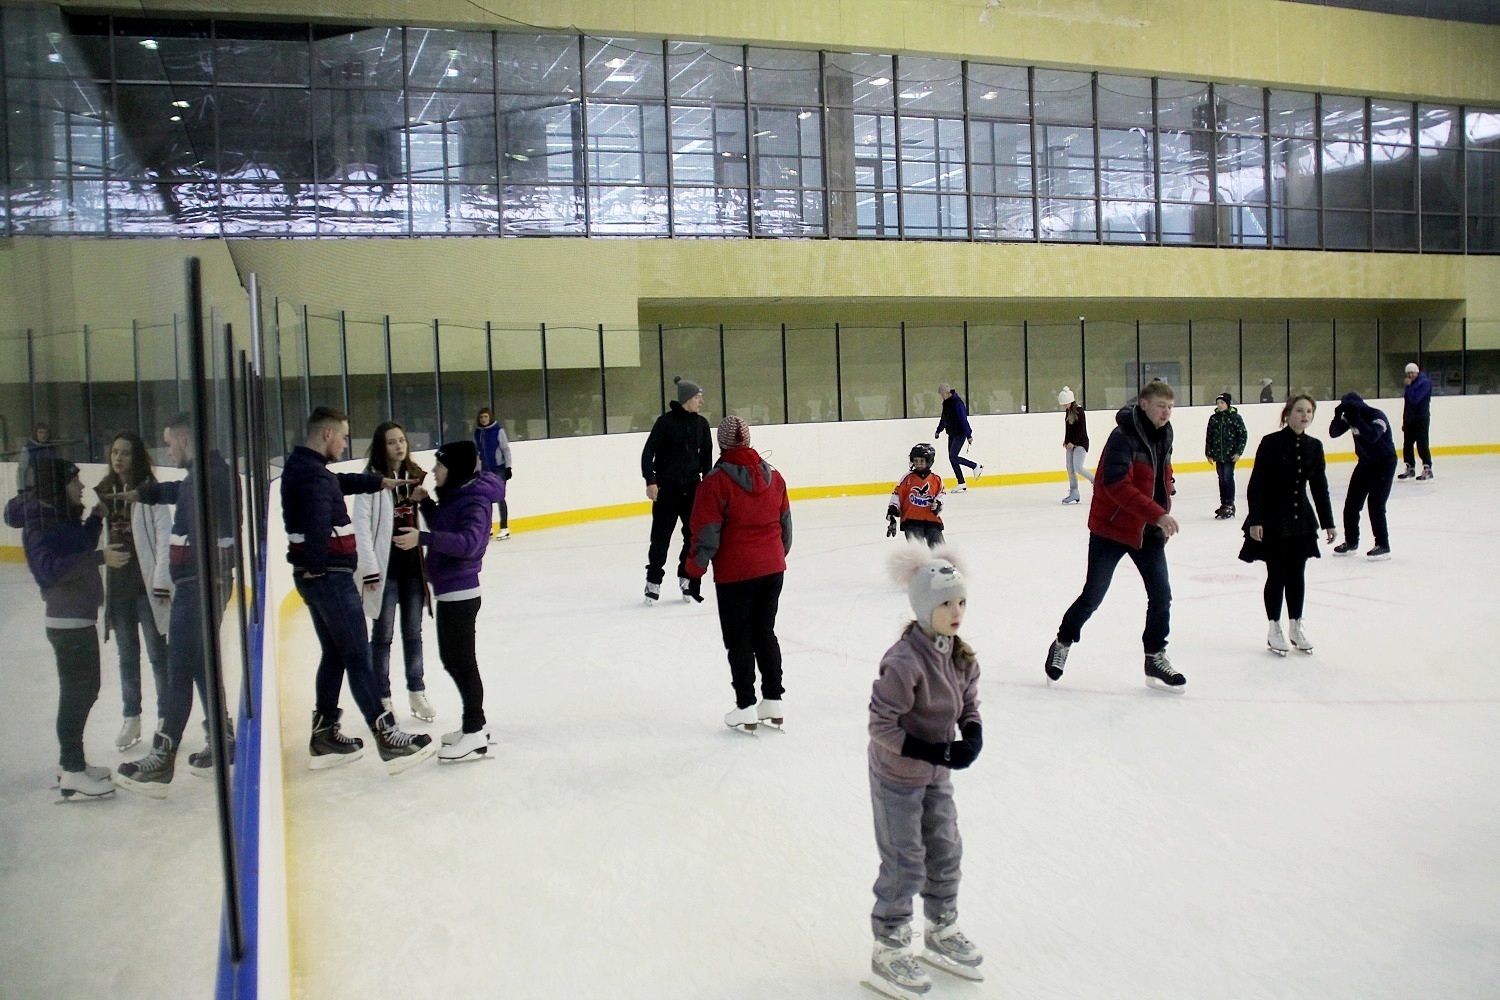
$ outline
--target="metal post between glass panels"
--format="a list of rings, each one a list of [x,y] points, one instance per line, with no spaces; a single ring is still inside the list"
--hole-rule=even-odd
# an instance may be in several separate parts
[[[609,433],[608,420],[609,410],[607,400],[607,370],[605,348],[605,337],[604,326],[601,322],[598,326],[598,340],[600,371],[600,391],[602,427],[605,434]]]
[[[84,373],[85,391],[84,395],[85,423],[84,433],[85,453],[87,460],[92,461],[96,458],[93,446],[95,416],[94,387],[91,366],[91,338],[89,325],[84,324],[82,330],[84,357]]]
[[[139,321],[133,319],[131,323],[132,345],[132,364],[136,398],[137,420],[136,426],[142,430],[146,428],[144,401],[144,395],[141,384],[140,369]]]
[[[786,336],[786,323],[780,323],[780,350],[783,409],[783,424],[790,424],[789,391],[787,367]]]
[[[541,370],[541,381],[544,433],[547,438],[551,438],[552,434],[549,388],[547,374],[547,351],[546,324],[542,322],[539,327]]]
[[[906,331],[906,323],[903,319],[900,323],[900,345],[902,392],[902,418],[909,417],[909,390]],[[968,398],[967,375],[967,369],[965,365],[964,377],[965,385],[965,398]]]
[[[435,317],[432,321],[432,346],[433,370],[435,393],[437,439],[441,445],[444,436],[443,411],[442,380],[440,353],[440,322]]]
[[[393,373],[391,339],[390,318],[387,314],[383,319],[383,326],[385,373],[386,412],[389,419],[394,419]]]

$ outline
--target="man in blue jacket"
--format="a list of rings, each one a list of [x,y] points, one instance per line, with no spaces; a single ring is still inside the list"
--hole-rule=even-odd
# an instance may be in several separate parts
[[[1403,425],[1403,454],[1405,469],[1398,478],[1404,480],[1414,478],[1420,481],[1432,480],[1433,474],[1429,442],[1431,379],[1416,363],[1408,363],[1405,368],[1405,379]],[[1415,476],[1414,463],[1414,449],[1423,462],[1423,472]]]
[[[428,735],[405,733],[381,703],[372,664],[366,619],[354,575],[357,559],[354,531],[343,497],[397,487],[399,481],[373,474],[333,473],[327,466],[342,457],[349,432],[348,418],[335,408],[317,407],[308,420],[305,444],[294,449],[285,461],[282,478],[282,510],[295,586],[309,611],[322,651],[316,677],[316,701],[309,749],[311,769],[320,769],[355,760],[362,755],[363,740],[342,735],[338,703],[345,673],[355,700],[370,729],[389,774],[397,774],[437,752]]]
[[[1330,436],[1336,438],[1347,432],[1353,432],[1357,460],[1347,491],[1343,512],[1345,541],[1334,547],[1335,554],[1346,555],[1358,549],[1360,511],[1368,501],[1369,515],[1375,546],[1365,554],[1372,560],[1390,559],[1386,504],[1392,485],[1397,460],[1389,419],[1383,411],[1370,406],[1355,392],[1346,393],[1336,410],[1329,429]]]
[[[983,466],[961,456],[960,451],[966,443],[972,445],[973,433],[968,417],[966,406],[961,396],[947,383],[941,383],[938,388],[942,403],[942,410],[935,433],[935,437],[948,432],[948,454],[957,484],[951,492],[958,493],[967,491],[963,469],[968,468],[972,470],[976,481],[983,475]]]

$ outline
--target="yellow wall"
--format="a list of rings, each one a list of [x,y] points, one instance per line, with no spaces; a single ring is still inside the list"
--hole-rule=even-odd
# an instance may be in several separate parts
[[[1008,0],[985,15],[985,0],[762,0],[714,3],[677,0],[488,0],[482,5],[462,0],[427,0],[423,4],[377,0],[155,0],[151,13],[205,12],[402,24],[465,25],[521,29],[528,25],[554,29],[680,38],[704,37],[737,42],[763,40],[787,45],[923,53],[1347,91],[1358,94],[1412,96],[1453,101],[1500,102],[1500,28],[1366,13],[1280,0]],[[104,0],[91,6],[140,13],[140,0]]]

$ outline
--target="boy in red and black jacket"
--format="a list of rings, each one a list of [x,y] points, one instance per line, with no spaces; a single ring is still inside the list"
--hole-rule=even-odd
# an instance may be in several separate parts
[[[1147,686],[1183,687],[1186,678],[1174,669],[1166,655],[1171,596],[1165,552],[1166,541],[1179,530],[1170,512],[1173,475],[1171,463],[1173,436],[1170,418],[1176,396],[1168,384],[1155,379],[1141,390],[1137,403],[1122,408],[1116,415],[1116,425],[1101,453],[1089,515],[1090,532],[1087,573],[1083,591],[1066,612],[1047,657],[1045,670],[1050,683],[1061,678],[1071,645],[1079,640],[1082,628],[1103,600],[1119,560],[1128,555],[1142,576],[1148,599],[1143,640]]]
[[[890,498],[886,514],[888,524],[887,537],[894,537],[898,524],[908,541],[925,542],[930,548],[944,543],[943,524],[940,516],[943,504],[942,478],[931,471],[935,456],[935,447],[924,442],[913,446],[909,454],[910,470],[897,484]]]

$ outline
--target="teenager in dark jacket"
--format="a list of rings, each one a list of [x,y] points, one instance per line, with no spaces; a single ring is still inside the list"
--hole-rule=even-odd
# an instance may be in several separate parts
[[[1185,677],[1173,668],[1166,654],[1171,596],[1165,547],[1179,527],[1170,513],[1173,473],[1171,463],[1173,433],[1170,421],[1175,394],[1168,384],[1155,379],[1142,389],[1137,403],[1122,408],[1116,415],[1116,425],[1101,453],[1090,509],[1087,575],[1082,592],[1065,613],[1044,665],[1050,683],[1061,678],[1071,645],[1079,640],[1082,628],[1102,602],[1119,560],[1128,555],[1141,575],[1147,594],[1146,624],[1142,638],[1145,655],[1144,667],[1147,684],[1177,688],[1185,685]]]
[[[1069,479],[1069,494],[1061,501],[1064,505],[1080,503],[1081,499],[1078,487],[1078,477],[1083,476],[1092,486],[1095,477],[1088,469],[1088,452],[1090,445],[1087,428],[1085,411],[1076,401],[1075,394],[1067,385],[1058,394],[1058,405],[1064,409],[1064,436],[1065,464]]]
[[[347,416],[332,408],[318,407],[309,418],[305,444],[294,449],[284,464],[282,479],[282,509],[295,587],[308,608],[322,651],[316,677],[316,699],[309,748],[311,769],[321,769],[355,760],[362,754],[363,741],[341,734],[339,697],[346,673],[353,696],[374,737],[389,774],[397,774],[435,754],[429,735],[406,733],[381,703],[360,595],[354,579],[358,561],[356,539],[344,496],[398,487],[398,480],[374,474],[334,473],[327,466],[343,455],[349,431]]]
[[[1308,395],[1298,394],[1288,399],[1281,414],[1282,429],[1260,439],[1247,491],[1248,514],[1243,525],[1246,538],[1238,557],[1245,562],[1265,561],[1267,573],[1263,596],[1268,625],[1267,646],[1273,652],[1283,656],[1293,647],[1310,654],[1313,648],[1303,625],[1306,562],[1319,556],[1317,533],[1320,524],[1330,545],[1336,536],[1321,442],[1305,432],[1315,416],[1316,404]],[[1289,619],[1289,635],[1283,632],[1280,620],[1284,597]]]
[[[510,536],[508,525],[507,483],[512,478],[512,456],[510,446],[503,427],[489,407],[483,407],[477,412],[474,443],[479,455],[480,468],[496,477],[499,482],[499,520],[494,537],[499,540],[507,540]]]
[[[60,457],[57,444],[51,440],[51,427],[45,423],[37,423],[33,429],[31,436],[17,455],[17,494],[22,492],[34,485],[35,479],[32,470],[39,461],[45,459],[56,459]]]
[[[646,484],[646,495],[652,502],[652,520],[644,600],[649,606],[658,600],[665,573],[666,558],[673,533],[681,521],[682,541],[677,574],[683,599],[697,598],[697,582],[689,577],[685,569],[689,551],[689,522],[699,481],[710,469],[712,462],[712,439],[707,421],[701,414],[704,394],[697,384],[677,376],[674,380],[678,397],[656,421],[644,446],[641,458],[641,471]]]
[[[1429,444],[1431,381],[1428,375],[1415,363],[1408,363],[1405,368],[1405,379],[1403,421],[1403,454],[1405,469],[1398,477],[1403,480],[1413,478],[1424,481],[1433,479],[1431,452]],[[1424,465],[1421,475],[1415,475],[1414,460],[1419,454]]]
[[[135,504],[175,504],[169,553],[170,575],[173,587],[168,636],[168,688],[161,728],[153,735],[151,751],[144,757],[119,765],[114,781],[132,791],[158,798],[165,797],[174,775],[176,757],[191,713],[194,688],[205,708],[210,704],[200,638],[208,628],[216,641],[233,582],[234,506],[229,467],[221,454],[212,450],[200,458],[191,415],[183,412],[172,419],[163,435],[172,462],[187,471],[183,479],[168,482],[148,481],[115,497]],[[205,542],[198,538],[198,482],[206,482],[210,498],[209,518],[213,537]],[[211,743],[188,758],[191,769],[205,776],[213,772],[214,757]],[[202,622],[201,587],[209,586],[214,617],[211,623]],[[202,580],[197,555],[202,546],[211,578]],[[231,730],[227,715],[219,721],[227,734]]]
[[[433,472],[437,501],[423,497],[420,508],[429,530],[402,529],[394,543],[401,547],[417,541],[427,549],[427,572],[436,603],[436,628],[440,660],[456,684],[462,701],[461,729],[443,736],[438,759],[448,761],[479,758],[487,753],[489,734],[483,703],[484,690],[476,653],[476,623],[481,604],[479,576],[489,537],[491,507],[503,489],[502,479],[478,467],[478,455],[470,441],[445,443],[438,449]]]
[[[972,469],[976,481],[983,475],[983,465],[963,457],[959,454],[965,444],[972,444],[973,434],[965,404],[961,396],[947,383],[941,383],[938,388],[942,401],[942,410],[935,433],[935,437],[948,432],[948,453],[957,483],[952,493],[967,491],[963,468]]]
[[[786,564],[792,541],[792,526],[787,489],[783,478],[750,445],[749,425],[739,416],[727,416],[720,422],[717,433],[722,455],[698,490],[691,517],[691,552],[685,571],[697,582],[712,562],[722,636],[728,655],[737,707],[725,715],[725,725],[752,730],[763,720],[779,727],[783,717],[782,660],[775,625]],[[762,698],[757,706],[755,684],[757,666],[760,673]]]
[[[1329,430],[1330,436],[1337,438],[1348,432],[1353,432],[1357,461],[1350,480],[1343,510],[1344,541],[1333,549],[1336,554],[1345,555],[1355,551],[1359,544],[1359,521],[1361,509],[1368,503],[1369,515],[1375,546],[1365,554],[1372,560],[1390,559],[1390,551],[1386,505],[1393,482],[1397,461],[1390,421],[1384,412],[1367,404],[1357,393],[1350,392],[1345,395],[1336,409]]]
[[[29,569],[40,589],[45,607],[43,625],[55,656],[59,687],[56,729],[59,745],[59,786],[63,797],[101,798],[114,794],[108,768],[87,765],[83,737],[89,713],[100,690],[100,654],[96,620],[104,596],[99,566],[123,568],[131,558],[123,547],[97,548],[103,525],[103,511],[98,506],[87,518],[83,518],[82,486],[76,465],[50,456],[36,459],[27,472],[33,486],[10,500],[5,509],[5,524],[22,530],[23,549]]]
[[[1235,516],[1235,466],[1242,455],[1248,440],[1245,424],[1232,404],[1232,395],[1226,391],[1215,398],[1215,410],[1208,418],[1205,443],[1205,456],[1215,465],[1219,483],[1220,506],[1215,512],[1215,519],[1229,519]]]

